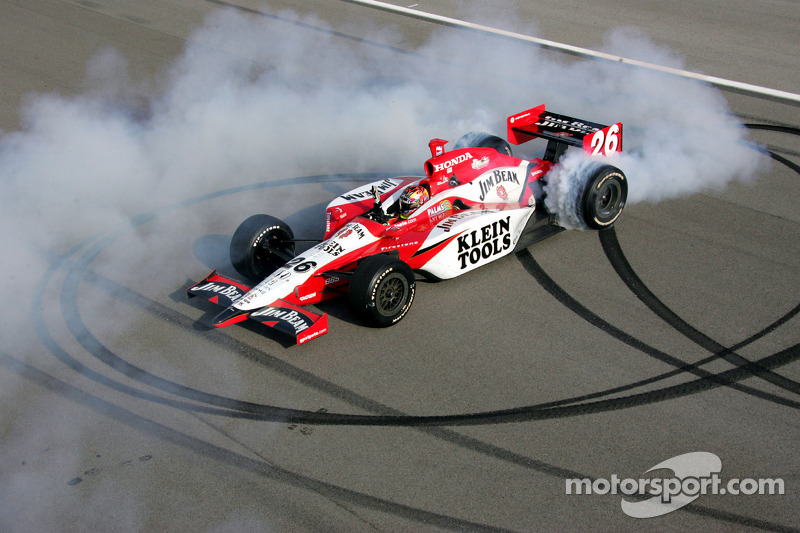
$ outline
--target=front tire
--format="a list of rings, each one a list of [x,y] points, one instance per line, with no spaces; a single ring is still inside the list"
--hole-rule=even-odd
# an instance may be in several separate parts
[[[349,299],[352,310],[366,324],[377,327],[391,326],[401,320],[408,312],[413,302],[415,294],[415,276],[410,267],[402,261],[385,255],[370,256],[360,263],[356,269],[349,290]]]
[[[258,214],[250,217],[240,224],[233,236],[230,246],[230,257],[235,270],[250,280],[259,282],[272,272],[284,265],[287,261],[286,256],[294,256],[294,236],[292,230],[286,223],[275,217],[268,215]]]

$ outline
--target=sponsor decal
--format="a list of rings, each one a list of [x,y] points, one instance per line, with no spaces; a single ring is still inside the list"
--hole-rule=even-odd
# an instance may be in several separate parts
[[[438,163],[434,164],[434,171],[437,172],[447,169],[448,172],[452,171],[452,167],[460,163],[473,159],[473,156],[468,152],[448,160],[442,163]]]
[[[295,310],[269,306],[261,309],[250,314],[250,317],[267,318],[273,318],[280,321],[285,322],[294,328],[296,335],[307,329],[313,324],[310,320]]]
[[[346,213],[341,207],[336,207],[326,212],[326,235],[331,229],[332,225],[332,221],[338,221],[346,217]]]
[[[310,340],[315,338],[328,332],[327,327],[322,329],[312,332],[304,336],[299,336],[297,340],[298,344],[302,344]],[[321,413],[325,411],[320,410]]]
[[[340,281],[340,278],[336,277],[325,277],[325,286],[330,285]]]
[[[341,198],[350,202],[358,201],[363,199],[372,198],[372,191],[370,185],[369,189],[358,192],[341,195]],[[395,187],[396,183],[391,179],[386,179],[377,185],[377,189],[379,193],[385,192]]]
[[[537,127],[544,128],[560,129],[564,132],[570,132],[584,134],[592,133],[598,131],[598,128],[588,125],[578,120],[567,120],[562,118],[554,117],[550,115],[546,115],[545,117],[535,124]]]
[[[313,292],[299,298],[299,301],[306,301],[315,297],[319,293],[315,292]]]
[[[193,291],[209,291],[229,298],[234,301],[241,297],[242,293],[234,286],[210,282],[209,282],[204,285],[194,288]]]
[[[366,234],[364,228],[360,225],[356,223],[349,223],[336,234],[335,238],[340,239],[344,239],[348,237],[353,233],[357,234],[359,240],[364,238]]]
[[[452,209],[452,205],[449,199],[441,202],[432,208],[428,209],[428,215],[431,217]]]
[[[389,234],[394,232],[392,230],[403,228],[410,225],[414,225],[419,223],[419,218],[416,216],[422,211],[415,211],[412,215],[412,217],[404,220],[400,220],[393,223],[391,227],[386,230]]]
[[[289,278],[292,272],[285,268],[281,268],[273,274],[272,278],[267,284],[267,286],[270,286],[279,280],[283,280]]]
[[[484,156],[484,157],[478,160],[473,160],[472,165],[471,165],[474,170],[480,170],[484,168],[489,165],[490,161],[490,159],[488,156]]]
[[[449,217],[436,226],[437,228],[442,229],[445,233],[449,233],[456,222],[462,219],[482,213],[483,212],[471,211],[466,211],[464,212],[455,214]]]
[[[487,225],[477,230],[457,236],[458,249],[457,256],[461,270],[500,254],[510,248],[512,243],[510,231],[510,216]]]
[[[344,247],[340,244],[332,240],[325,242],[322,248],[322,251],[329,254],[334,257],[338,257],[342,253],[344,252]]]
[[[414,242],[397,243],[380,247],[379,251],[381,252],[386,251],[398,249],[406,247],[412,247],[419,246],[419,241],[412,241]]]
[[[508,194],[504,186],[500,185],[497,189],[496,192],[498,196],[499,197],[503,200],[506,201],[508,198]]]
[[[483,201],[490,190],[496,186],[506,182],[511,182],[519,185],[519,179],[515,170],[496,170],[479,181],[480,193],[480,201]]]

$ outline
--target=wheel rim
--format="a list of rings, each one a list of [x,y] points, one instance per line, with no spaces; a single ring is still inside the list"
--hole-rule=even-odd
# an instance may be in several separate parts
[[[270,249],[275,249],[290,253],[290,249],[286,245],[286,241],[292,238],[285,232],[278,230],[268,233],[256,243],[253,257],[257,265],[269,265],[275,262],[276,258]]]
[[[384,316],[391,316],[397,313],[403,306],[407,297],[408,291],[408,282],[401,274],[395,273],[386,277],[379,285],[376,297],[376,307],[378,312]]]
[[[622,196],[622,190],[620,184],[614,180],[607,180],[597,193],[595,201],[595,211],[599,220],[606,220],[615,217],[619,209]]]

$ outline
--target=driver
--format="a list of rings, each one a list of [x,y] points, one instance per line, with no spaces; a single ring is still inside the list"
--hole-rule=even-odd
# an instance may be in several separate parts
[[[426,188],[420,185],[413,185],[406,188],[401,196],[399,201],[400,215],[400,219],[406,219],[419,207],[429,200],[430,196]]]

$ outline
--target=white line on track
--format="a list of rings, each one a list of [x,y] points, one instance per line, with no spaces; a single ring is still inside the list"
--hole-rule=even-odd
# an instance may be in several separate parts
[[[793,93],[678,69],[632,59],[529,36],[517,33],[412,9],[398,6],[375,0],[340,0],[350,3],[378,9],[442,25],[491,34],[506,38],[535,44],[549,50],[553,50],[588,59],[600,60],[642,68],[703,82],[735,92],[793,105],[800,105],[800,95]]]

